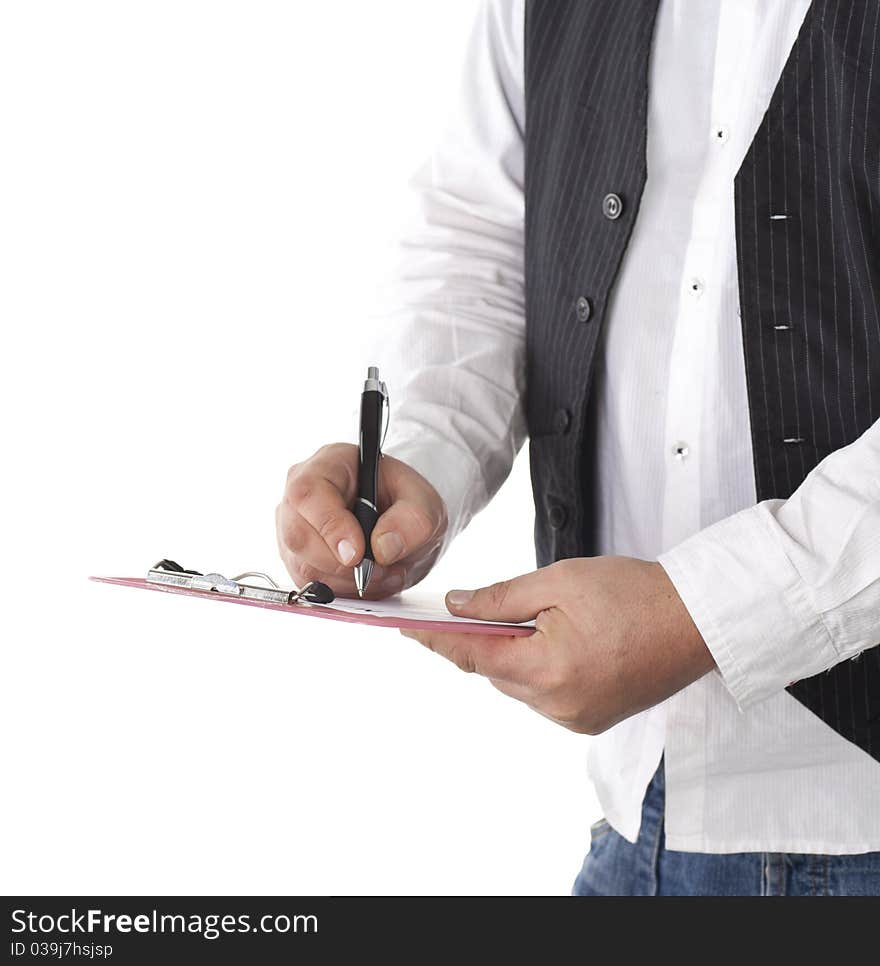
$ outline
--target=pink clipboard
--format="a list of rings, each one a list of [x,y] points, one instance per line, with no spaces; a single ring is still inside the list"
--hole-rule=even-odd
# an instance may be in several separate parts
[[[238,598],[200,590],[194,590],[149,582],[143,578],[131,577],[110,577],[92,576],[90,580],[97,582],[132,588],[216,601],[338,621],[373,626],[442,631],[452,633],[474,633],[505,636],[527,636],[535,632],[534,623],[510,624],[490,622],[478,622],[456,618],[450,614],[448,618],[430,619],[406,617],[399,613],[388,613],[389,605],[382,602],[357,601],[357,607],[366,608],[375,603],[377,613],[345,611],[326,604],[298,604],[294,605]],[[349,602],[353,607],[356,602]]]

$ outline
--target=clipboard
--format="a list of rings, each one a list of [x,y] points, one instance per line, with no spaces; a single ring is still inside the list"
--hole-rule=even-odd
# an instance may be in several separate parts
[[[283,589],[270,576],[252,570],[228,579],[220,574],[186,570],[172,560],[164,559],[148,571],[146,578],[95,576],[88,578],[95,582],[207,600],[212,600],[305,616],[371,626],[510,636],[527,636],[535,632],[535,622],[511,623],[478,621],[449,614],[441,598],[418,591],[409,591],[378,601],[334,597],[333,590],[321,583],[313,582],[300,589]]]

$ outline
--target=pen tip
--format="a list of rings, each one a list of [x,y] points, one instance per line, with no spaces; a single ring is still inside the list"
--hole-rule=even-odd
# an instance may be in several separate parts
[[[373,561],[370,559],[365,559],[354,568],[354,580],[359,598],[363,598],[373,572]]]

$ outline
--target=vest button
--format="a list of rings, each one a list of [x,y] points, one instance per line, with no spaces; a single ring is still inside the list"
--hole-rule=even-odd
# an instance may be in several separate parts
[[[567,512],[564,505],[557,503],[551,503],[548,509],[548,520],[550,527],[554,530],[559,530],[565,525],[567,518]]]
[[[592,313],[592,307],[589,299],[584,296],[580,296],[576,302],[576,312],[578,321],[583,322],[589,321]]]
[[[555,432],[560,435],[564,434],[569,430],[571,422],[571,413],[566,408],[561,408],[555,412],[553,419],[553,427]]]
[[[623,210],[623,204],[620,197],[614,193],[610,193],[605,196],[602,205],[602,209],[604,216],[610,220],[616,220],[621,214]]]

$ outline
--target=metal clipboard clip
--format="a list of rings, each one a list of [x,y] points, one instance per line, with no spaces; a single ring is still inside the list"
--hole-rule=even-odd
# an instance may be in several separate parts
[[[185,569],[172,560],[162,559],[147,572],[147,582],[242,599],[289,605],[300,604],[328,604],[336,598],[333,590],[322,582],[312,581],[300,589],[284,590],[269,576],[260,572],[248,571],[231,578],[215,573],[204,574],[200,572]],[[249,578],[264,581],[263,585],[243,582]]]
[[[381,440],[379,448],[381,456],[390,423],[390,398],[386,384],[383,380],[380,385],[383,398],[384,420],[384,426]]]

